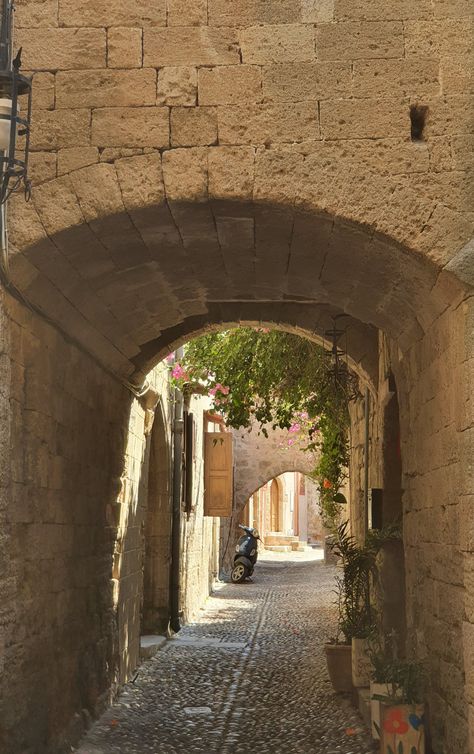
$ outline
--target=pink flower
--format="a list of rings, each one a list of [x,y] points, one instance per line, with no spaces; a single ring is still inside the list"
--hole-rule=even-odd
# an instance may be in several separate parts
[[[176,379],[182,379],[187,380],[188,376],[186,372],[183,368],[179,363],[178,363],[174,365],[172,372],[172,377]]]
[[[224,395],[228,395],[230,391],[230,388],[227,386],[222,386],[221,389],[221,393]]]
[[[301,419],[306,420],[310,417],[309,416],[307,412],[301,412],[300,415]]]
[[[209,393],[208,391],[209,396],[215,396],[217,391],[217,387],[212,387],[214,388],[210,388]]]
[[[166,362],[169,363],[173,362],[173,361],[175,357],[175,353],[173,352],[169,354],[168,354],[165,359]]]
[[[290,426],[289,431],[291,433],[295,433],[299,432],[301,428],[300,424],[296,423],[295,423]]]
[[[216,405],[220,405],[221,403],[220,399],[215,399],[214,404]]]
[[[295,439],[294,438],[290,438],[288,441],[288,446],[292,446],[295,442]]]

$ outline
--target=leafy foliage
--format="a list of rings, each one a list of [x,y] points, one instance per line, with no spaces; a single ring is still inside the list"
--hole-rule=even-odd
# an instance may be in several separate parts
[[[330,377],[330,355],[321,347],[297,335],[264,328],[239,327],[232,330],[204,335],[193,340],[186,347],[182,363],[174,367],[173,375],[178,386],[202,392],[204,385],[213,399],[215,411],[223,415],[228,426],[235,428],[250,427],[253,421],[257,422],[263,434],[268,435],[267,426],[295,431],[295,427],[304,424],[305,450],[313,451],[320,448],[320,460],[313,476],[319,481],[323,521],[328,528],[334,530],[339,519],[340,503],[345,501],[339,490],[345,479],[348,462],[348,416],[346,396]]]
[[[391,525],[383,529],[369,531],[364,545],[359,545],[349,531],[349,522],[344,522],[338,527],[333,552],[342,562],[342,576],[336,578],[337,603],[339,608],[338,617],[338,633],[343,635],[347,644],[354,638],[368,638],[376,635],[376,613],[372,600],[373,586],[378,578],[377,557],[383,545],[389,541],[400,538],[400,531],[397,526]]]

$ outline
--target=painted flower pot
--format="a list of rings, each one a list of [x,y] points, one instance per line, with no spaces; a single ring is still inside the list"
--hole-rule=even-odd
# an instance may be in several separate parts
[[[389,704],[381,703],[381,754],[425,754],[424,705]]]
[[[369,687],[372,668],[367,652],[367,639],[353,638],[352,641],[352,683],[355,688]]]
[[[350,644],[325,644],[325,651],[329,676],[335,693],[352,692],[352,648]]]
[[[376,683],[372,681],[370,683],[370,695],[371,717],[371,727],[372,737],[375,741],[380,739],[381,719],[381,701],[377,698],[373,697],[387,697],[390,695],[391,687],[389,684],[381,683]]]

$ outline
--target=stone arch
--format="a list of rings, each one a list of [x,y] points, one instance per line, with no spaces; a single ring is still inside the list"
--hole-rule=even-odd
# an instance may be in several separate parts
[[[268,427],[268,438],[259,432],[258,426],[254,425],[250,431],[234,431],[234,507],[239,513],[251,495],[266,483],[288,471],[298,471],[304,474],[310,473],[316,466],[317,458],[315,454],[305,452],[297,446],[288,446],[288,432]]]
[[[213,160],[211,147],[204,152],[188,150],[134,157],[87,167],[38,187],[29,206],[16,202],[11,234],[13,252],[10,263],[12,281],[25,297],[112,371],[124,377],[138,379],[164,354],[169,344],[213,322],[228,320],[227,307],[241,319],[251,320],[256,305],[261,319],[283,322],[295,312],[298,321],[310,318],[309,332],[319,329],[312,308],[316,304],[329,312],[342,312],[370,327],[380,328],[396,340],[403,351],[419,339],[453,300],[462,298],[463,288],[452,273],[441,267],[423,245],[402,245],[396,226],[386,225],[380,228],[366,216],[361,224],[348,199],[344,214],[310,196],[300,200],[298,192],[311,189],[310,175],[283,196],[272,191],[273,184],[258,190],[254,182],[242,196],[239,160],[224,165]],[[278,186],[293,176],[291,154],[281,163],[277,160]],[[458,246],[446,249],[445,257],[454,257]],[[227,186],[229,181],[236,187],[232,193]],[[271,310],[265,315],[264,302]]]
[[[79,426],[76,396],[108,426],[131,398],[100,370],[95,384],[84,350],[120,380],[140,385],[151,365],[174,343],[211,324],[261,320],[320,333],[312,320],[316,307],[334,307],[372,331],[363,351],[377,354],[378,328],[388,334],[399,391],[403,460],[409,620],[417,654],[433,658],[434,673],[449,681],[433,695],[440,750],[465,751],[468,709],[472,718],[474,669],[470,652],[474,631],[469,598],[460,596],[472,583],[472,539],[468,527],[458,527],[459,516],[471,519],[472,397],[472,247],[471,98],[463,92],[471,71],[470,9],[462,2],[377,3],[337,0],[333,3],[209,1],[206,15],[198,2],[182,3],[167,15],[164,0],[141,14],[131,2],[118,9],[101,0],[94,4],[61,0],[40,10],[29,0],[19,5],[17,44],[23,46],[25,68],[38,71],[32,161],[35,173],[33,203],[12,202],[10,274],[18,293],[57,326],[54,332],[6,298],[5,308],[11,321],[13,374],[10,391],[16,447],[35,449],[30,437],[23,444],[21,405],[29,412],[37,384],[44,391],[38,408],[56,421],[58,384],[47,376],[72,358],[77,375],[64,374],[70,410],[60,429],[61,440]],[[98,435],[76,454],[92,475],[89,454],[107,458],[102,471],[115,480],[122,462],[116,439]],[[430,108],[423,142],[410,142],[409,104],[421,101]],[[77,471],[69,454],[28,473],[35,480]],[[361,405],[354,410],[354,446],[359,440]],[[449,539],[433,541],[433,520]],[[112,667],[107,658],[93,659],[92,668]],[[72,699],[62,717],[85,706]],[[386,375],[367,368],[376,386]],[[69,669],[57,685],[62,693],[71,673]],[[452,47],[460,54],[453,74]],[[450,468],[457,483],[445,485]],[[100,647],[92,631],[91,647]],[[123,159],[121,155],[154,150]],[[465,669],[461,642],[467,647]]]

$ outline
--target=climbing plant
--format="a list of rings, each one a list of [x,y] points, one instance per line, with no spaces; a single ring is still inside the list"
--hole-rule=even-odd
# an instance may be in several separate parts
[[[297,441],[304,450],[320,450],[319,461],[313,475],[320,485],[322,515],[326,526],[332,530],[337,526],[341,502],[345,502],[339,490],[344,483],[348,461],[348,414],[345,394],[330,377],[330,356],[326,350],[311,341],[289,333],[263,328],[239,327],[232,330],[204,335],[193,340],[187,345],[180,363],[171,363],[172,377],[176,385],[189,391],[207,392],[213,401],[213,410],[223,415],[228,426],[235,428],[249,427],[255,420],[264,436],[268,434],[268,426],[288,430],[288,446]]]

